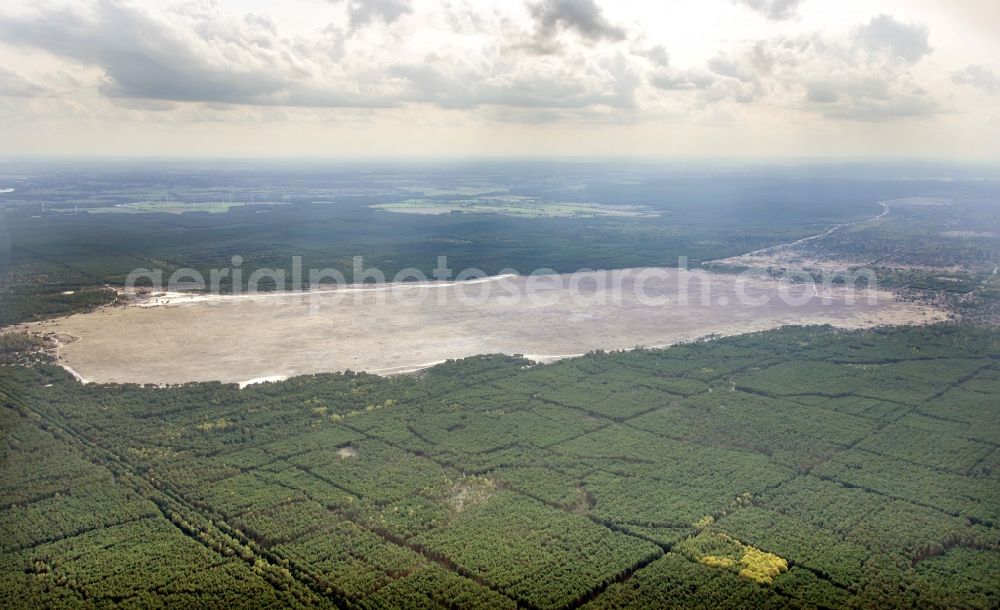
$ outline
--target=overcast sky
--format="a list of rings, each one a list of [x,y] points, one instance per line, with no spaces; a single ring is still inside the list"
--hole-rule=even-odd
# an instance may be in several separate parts
[[[5,0],[0,11],[0,154],[303,156],[610,155],[673,156],[917,156],[1000,160],[1000,3],[996,0],[439,0],[245,0],[169,2],[111,0],[52,2]]]

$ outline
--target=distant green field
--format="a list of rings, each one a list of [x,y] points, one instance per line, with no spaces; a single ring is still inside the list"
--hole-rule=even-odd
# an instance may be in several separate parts
[[[120,204],[107,207],[87,208],[87,213],[96,214],[119,213],[164,213],[179,214],[189,212],[223,213],[228,212],[230,208],[246,205],[245,203],[232,203],[219,201],[215,202],[203,202],[193,203],[178,201],[144,201],[139,202]]]
[[[572,203],[545,201],[533,198],[506,196],[492,196],[461,200],[412,199],[397,203],[371,205],[373,209],[399,213],[435,215],[453,213],[476,214],[491,214],[520,217],[589,217],[602,216],[634,218],[659,216],[659,213],[645,206],[616,206],[593,203]]]
[[[8,608],[93,606],[425,608],[996,608],[1000,602],[1000,412],[1000,333],[979,328],[939,326],[858,332],[794,328],[651,351],[600,353],[541,367],[510,356],[484,356],[449,362],[415,377],[384,378],[365,374],[324,374],[245,388],[210,382],[171,387],[80,385],[61,369],[47,365],[0,367],[0,546],[0,595]],[[12,363],[37,341],[0,341],[0,354]]]

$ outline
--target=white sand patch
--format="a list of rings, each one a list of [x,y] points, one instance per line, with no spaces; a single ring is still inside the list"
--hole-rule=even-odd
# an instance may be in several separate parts
[[[78,372],[68,365],[60,362],[60,366],[74,377],[78,381],[83,384],[91,382],[83,376]]]
[[[238,384],[241,389],[251,385],[265,383],[283,381],[289,377],[286,375],[269,375],[267,376],[256,377],[248,380],[242,381]]]
[[[206,303],[230,303],[236,301],[256,301],[295,298],[312,298],[326,295],[341,296],[360,293],[400,293],[412,290],[436,290],[478,285],[484,283],[496,282],[518,277],[513,274],[504,274],[459,281],[440,281],[384,283],[374,284],[350,284],[328,288],[320,288],[289,291],[263,291],[217,294],[183,291],[167,291],[144,295],[137,295],[135,305],[145,308]],[[123,290],[122,294],[136,295]]]
[[[352,446],[346,446],[338,449],[336,453],[340,458],[345,459],[356,457],[359,453],[358,449]]]
[[[627,269],[565,276],[530,277],[512,276],[487,278],[471,282],[344,288],[312,293],[285,292],[239,297],[212,296],[173,303],[177,306],[136,306],[109,308],[48,322],[46,329],[80,338],[61,347],[61,361],[94,382],[166,383],[217,380],[248,385],[297,375],[348,370],[395,374],[417,371],[449,359],[489,353],[523,354],[544,362],[576,356],[596,349],[611,350],[665,346],[707,337],[752,332],[788,325],[827,324],[844,328],[935,322],[948,318],[945,312],[925,305],[896,301],[889,292],[875,292],[876,302],[868,302],[867,293],[842,287],[819,291],[811,284],[792,285],[768,279],[673,269]],[[753,305],[745,297],[767,302]]]

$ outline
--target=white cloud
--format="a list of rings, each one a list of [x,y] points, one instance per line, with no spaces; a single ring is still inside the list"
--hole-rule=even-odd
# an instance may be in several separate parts
[[[389,24],[414,11],[410,0],[348,0],[348,13],[352,27],[361,27],[380,20],[384,23]]]
[[[409,103],[428,103],[451,109],[493,105],[532,108],[582,108],[590,106],[634,107],[638,78],[623,57],[567,46],[556,56],[527,60],[508,57],[508,50],[490,43],[470,55],[443,45],[435,52],[416,57],[375,48],[346,50],[353,42],[337,26],[328,26],[312,39],[284,38],[267,16],[234,17],[213,5],[182,8],[157,14],[119,0],[98,0],[90,10],[68,7],[44,10],[34,16],[0,17],[0,35],[8,42],[39,48],[78,63],[96,65],[105,72],[99,91],[106,97],[181,102],[200,102],[229,104],[383,108]],[[559,0],[531,7],[541,37],[555,37],[559,31],[572,30],[591,43],[625,35],[606,21],[595,4],[570,5]],[[393,1],[350,3],[352,26],[378,18],[389,23],[411,10],[408,4]]]
[[[241,20],[210,6],[155,14],[115,0],[100,0],[91,7],[67,7],[48,9],[29,17],[0,17],[0,36],[7,42],[40,48],[77,63],[99,66],[106,75],[100,89],[104,96],[172,101],[340,106],[345,105],[389,105],[393,100],[385,92],[353,84],[342,87],[329,86],[316,77],[322,72],[331,72],[332,62],[310,48],[313,43],[282,39],[268,19],[253,15]]]
[[[10,69],[0,66],[0,95],[14,97],[36,97],[52,95],[54,93],[51,88],[28,77],[15,70]]]
[[[291,23],[284,12],[238,12],[221,0],[207,0],[165,8],[150,0],[87,0],[80,2],[0,9],[0,107],[5,120],[100,120],[156,123],[346,123],[359,129],[378,124],[406,130],[416,121],[467,129],[499,123],[593,125],[718,125],[722,116],[730,128],[761,130],[765,124],[805,122],[841,126],[851,123],[888,124],[958,115],[968,99],[983,100],[971,88],[1000,92],[995,72],[964,57],[956,63],[948,38],[930,34],[937,28],[874,7],[855,20],[824,28],[811,8],[824,1],[739,1],[765,16],[748,29],[745,9],[723,0],[703,10],[729,10],[730,30],[706,43],[686,37],[682,26],[656,27],[669,20],[683,21],[686,15],[636,4],[625,10],[607,0],[312,0],[311,8],[319,8],[314,24]]]
[[[932,52],[928,40],[929,32],[925,25],[908,23],[904,23],[889,15],[881,14],[857,30],[855,34],[856,40],[871,52],[886,53],[891,57],[901,59],[912,64]]]
[[[554,52],[553,41],[560,32],[565,31],[573,32],[585,40],[595,42],[604,40],[617,41],[624,40],[626,36],[625,30],[609,21],[594,0],[541,0],[537,3],[529,4],[529,11],[536,24],[535,43],[537,49],[543,52]]]
[[[795,13],[796,10],[805,0],[732,0],[734,4],[742,5],[753,10],[767,18],[773,20],[779,20],[791,18]]]
[[[794,108],[830,118],[872,122],[934,114],[941,111],[941,106],[911,75],[911,67],[931,53],[926,27],[918,24],[905,24],[887,15],[880,15],[843,37],[833,37],[815,33],[793,37],[777,37],[756,41],[717,55],[709,60],[703,69],[683,71],[669,69],[657,72],[650,79],[651,84],[664,90],[683,90],[696,92],[703,106],[727,101],[743,104],[762,102],[774,107]]]
[[[990,67],[981,65],[969,65],[961,70],[954,71],[951,78],[954,83],[973,86],[989,93],[996,93],[1000,92],[1000,75],[997,75]]]

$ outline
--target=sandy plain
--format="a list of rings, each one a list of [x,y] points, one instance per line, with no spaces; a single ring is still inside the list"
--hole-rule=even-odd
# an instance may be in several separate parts
[[[665,346],[708,336],[746,333],[788,325],[827,324],[847,328],[935,322],[947,318],[947,313],[924,305],[898,301],[888,292],[877,293],[704,272],[673,269],[626,269],[555,276],[501,276],[465,282],[434,282],[378,286],[346,286],[313,291],[226,295],[160,294],[134,305],[105,308],[33,325],[29,330],[59,336],[58,361],[85,381],[163,384],[215,380],[242,384],[275,380],[295,375],[350,370],[390,374],[410,372],[450,359],[488,353],[522,354],[537,361],[550,361],[593,351]]]

